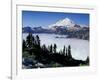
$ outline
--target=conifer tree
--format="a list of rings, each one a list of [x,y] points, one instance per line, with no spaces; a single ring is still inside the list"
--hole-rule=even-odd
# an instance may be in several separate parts
[[[63,49],[63,53],[65,56],[65,45]]]
[[[52,54],[52,43],[50,46],[50,51]]]
[[[71,52],[71,48],[69,44],[68,49],[68,56],[70,60],[72,57]]]
[[[27,48],[25,40],[23,40],[22,49],[23,51]]]
[[[32,38],[32,48],[35,44],[35,39],[33,35]]]
[[[56,53],[56,50],[57,46],[58,45],[54,44],[54,53]]]
[[[32,33],[29,33],[26,39],[26,44],[28,48],[32,48]]]
[[[66,47],[66,51],[65,56],[68,56],[68,51]]]
[[[86,62],[87,65],[89,65],[89,57],[87,57]]]
[[[36,35],[36,43],[40,48],[40,39],[38,35]]]

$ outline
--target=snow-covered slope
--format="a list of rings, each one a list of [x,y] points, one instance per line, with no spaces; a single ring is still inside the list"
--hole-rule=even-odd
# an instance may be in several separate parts
[[[56,23],[49,26],[50,29],[53,29],[57,27],[63,27],[61,28],[66,27],[68,28],[69,27],[74,27],[75,23],[71,20],[69,18],[65,18],[65,19],[60,20],[56,22]]]

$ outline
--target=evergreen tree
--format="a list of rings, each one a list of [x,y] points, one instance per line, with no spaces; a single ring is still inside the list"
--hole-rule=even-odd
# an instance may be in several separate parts
[[[54,53],[56,53],[56,50],[57,46],[58,45],[54,44]]]
[[[52,49],[52,43],[50,46],[50,52],[52,53],[53,52]]]
[[[86,62],[87,65],[89,65],[89,57],[87,57]]]
[[[65,56],[68,56],[68,51],[66,47],[66,51]]]
[[[40,39],[38,35],[36,35],[36,43],[40,48]]]
[[[31,56],[33,52],[34,42],[34,36],[32,36],[32,32],[31,34],[30,32],[26,38],[26,43],[28,50],[28,51]]]
[[[63,49],[63,53],[65,56],[65,45]]]
[[[26,39],[26,44],[28,48],[32,48],[32,33],[29,33]]]
[[[70,60],[72,57],[71,52],[71,48],[69,44],[68,49],[68,56]]]
[[[22,49],[23,51],[27,48],[25,40],[23,40]]]
[[[35,43],[35,39],[33,35],[32,37],[32,47],[34,47]]]

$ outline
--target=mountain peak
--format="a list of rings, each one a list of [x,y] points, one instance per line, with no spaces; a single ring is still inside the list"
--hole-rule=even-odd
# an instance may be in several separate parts
[[[70,19],[66,17],[67,18],[65,18],[61,21],[65,21],[70,22],[71,20]]]
[[[75,24],[74,23],[72,20],[66,17],[66,18],[63,19],[58,21],[54,24],[50,25],[49,28],[52,28],[56,26],[60,27],[58,26],[65,27],[74,27]]]

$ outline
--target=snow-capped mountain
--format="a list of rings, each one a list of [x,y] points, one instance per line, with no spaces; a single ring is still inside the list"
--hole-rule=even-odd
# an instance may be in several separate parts
[[[61,28],[66,27],[74,27],[75,24],[74,21],[70,20],[72,19],[66,18],[61,20],[60,20],[56,22],[56,23],[49,26],[50,29],[53,29],[57,27],[63,27]]]
[[[58,34],[68,35],[68,38],[76,38],[89,40],[89,27],[84,24],[85,25],[76,24],[75,22],[68,18],[66,18],[61,20],[60,20],[56,22],[56,23],[49,26],[49,28],[43,28],[42,26],[38,27],[32,27],[34,28],[30,27],[23,27],[23,33],[31,33],[29,32],[34,33],[46,33],[53,34],[51,33]]]
[[[89,27],[85,25],[81,25],[77,24],[72,20],[68,18],[64,18],[64,19],[57,21],[55,24],[49,25],[49,29],[54,30],[61,29],[65,29],[73,31],[74,30],[79,30],[83,28],[84,27]]]

